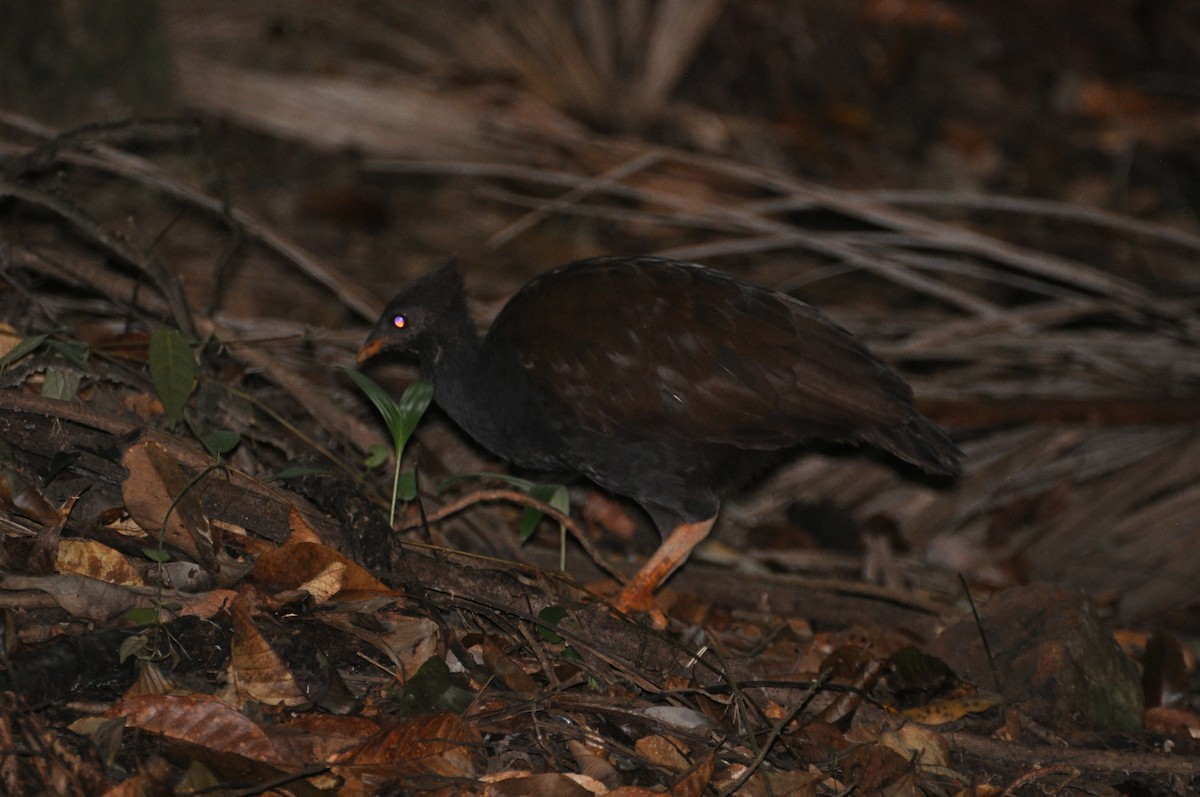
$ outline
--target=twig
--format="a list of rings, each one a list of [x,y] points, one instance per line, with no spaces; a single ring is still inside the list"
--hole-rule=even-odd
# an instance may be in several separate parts
[[[405,531],[420,527],[424,522],[435,523],[477,504],[498,501],[518,504],[536,509],[564,526],[571,534],[595,563],[623,584],[628,580],[591,542],[575,521],[555,508],[524,493],[512,490],[493,489],[473,492],[429,514],[420,521],[411,521],[398,526],[396,530]]]

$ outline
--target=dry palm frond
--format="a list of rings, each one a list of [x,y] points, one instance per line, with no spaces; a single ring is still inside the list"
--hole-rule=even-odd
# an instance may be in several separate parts
[[[514,75],[526,89],[554,107],[574,112],[610,126],[622,126],[654,118],[668,103],[670,95],[714,25],[724,5],[724,0],[643,0],[560,2],[533,0],[501,0],[479,4],[477,9],[445,4],[404,4],[397,7],[399,29],[419,30],[421,38],[442,43],[442,67],[482,74]]]

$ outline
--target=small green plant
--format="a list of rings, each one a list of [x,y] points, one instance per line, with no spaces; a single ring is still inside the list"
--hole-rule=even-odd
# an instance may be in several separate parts
[[[489,478],[507,482],[536,500],[548,505],[564,515],[570,515],[570,495],[565,485],[545,482],[537,482],[507,474],[491,472],[475,472],[462,474],[451,478]],[[531,537],[544,516],[543,512],[531,506],[526,506],[523,511],[519,532],[519,541],[522,545]],[[566,526],[560,522],[560,569],[565,569],[566,543]]]
[[[162,327],[152,333],[149,345],[149,366],[151,378],[156,392],[163,405],[168,425],[174,427],[181,416],[195,385],[197,374],[197,365],[189,343],[185,336],[174,328]]]
[[[164,408],[168,425],[174,427],[181,418],[219,466],[224,456],[240,445],[241,437],[237,432],[230,430],[218,430],[205,434],[194,422],[187,410],[187,402],[196,388],[198,373],[197,363],[187,338],[175,328],[163,327],[152,333],[149,346],[149,365],[152,384]]]
[[[378,410],[392,436],[395,464],[389,521],[394,526],[398,499],[409,501],[416,497],[416,485],[415,474],[411,471],[405,474],[406,478],[402,480],[401,467],[404,449],[413,432],[432,400],[434,392],[433,384],[424,380],[418,380],[408,387],[397,402],[382,388],[361,372],[345,367],[343,369]]]
[[[38,334],[23,339],[9,351],[0,357],[0,370],[6,369],[9,365],[18,361],[38,348],[49,339],[49,334]]]

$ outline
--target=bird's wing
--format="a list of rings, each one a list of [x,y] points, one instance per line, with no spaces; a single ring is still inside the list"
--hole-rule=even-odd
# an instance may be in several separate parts
[[[782,293],[749,285],[708,269],[667,264],[653,258],[627,259],[611,258],[572,263],[531,282],[508,303],[491,328],[484,347],[501,346],[517,354],[537,389],[571,410],[588,428],[627,439],[681,438],[692,441],[764,449],[785,447],[810,437],[850,439],[860,430],[904,422],[912,413],[910,389],[848,333],[817,310]]]

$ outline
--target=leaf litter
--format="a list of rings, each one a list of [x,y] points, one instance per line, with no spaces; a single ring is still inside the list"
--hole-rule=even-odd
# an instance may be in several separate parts
[[[1194,602],[1196,516],[1196,306],[1190,293],[1017,239],[1002,223],[986,231],[913,209],[946,206],[937,195],[850,193],[714,156],[554,128],[560,163],[506,158],[484,137],[475,161],[450,157],[367,162],[364,172],[392,180],[467,180],[473,200],[505,223],[491,227],[498,263],[511,260],[510,241],[560,251],[555,226],[680,257],[760,262],[757,278],[808,290],[816,302],[851,285],[862,301],[839,304],[837,315],[914,382],[926,412],[959,431],[971,463],[952,487],[908,481],[881,464],[822,451],[789,462],[726,512],[727,548],[687,565],[664,597],[679,625],[665,637],[604,610],[605,570],[621,570],[626,542],[608,543],[603,530],[630,522],[618,505],[578,521],[562,509],[567,488],[526,489],[551,523],[495,490],[479,501],[480,482],[450,477],[496,469],[434,415],[403,436],[417,500],[401,505],[395,534],[385,514],[395,477],[361,464],[384,433],[350,379],[339,375],[382,297],[340,274],[247,208],[226,204],[132,147],[139,126],[62,136],[7,114],[6,154],[38,155],[61,170],[53,191],[41,169],[7,170],[3,195],[38,214],[7,218],[7,290],[36,279],[43,317],[5,301],[6,353],[0,361],[4,558],[0,581],[11,630],[4,674],[4,747],[46,750],[39,762],[5,757],[5,790],[20,795],[54,782],[63,792],[102,793],[119,781],[188,790],[235,783],[286,793],[685,794],[1015,794],[1035,785],[1068,794],[1137,787],[1184,794],[1199,776],[1190,652],[1172,635],[1140,630]],[[148,255],[163,196],[183,205],[196,240],[227,244],[230,220],[253,246],[246,256],[339,297],[336,324],[215,313],[173,269],[195,267],[177,240]],[[1200,250],[1194,234],[995,198],[986,207],[1100,231],[1107,240],[1157,251],[1165,274]],[[864,583],[862,555],[798,547],[804,533],[785,522],[797,496],[842,508],[877,577]],[[134,203],[136,246],[115,233],[119,218],[94,181],[109,187],[153,186]],[[636,80],[647,108],[660,105],[663,76],[648,67]],[[589,552],[562,544],[554,526],[569,523]],[[193,132],[168,125],[156,131],[176,147]],[[801,216],[814,210],[842,223],[814,229]],[[982,605],[976,623],[956,570]],[[571,506],[593,501],[574,483]],[[54,731],[76,729],[65,748]]]

